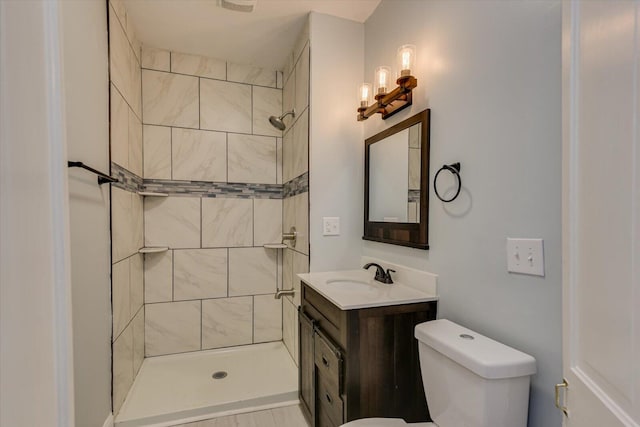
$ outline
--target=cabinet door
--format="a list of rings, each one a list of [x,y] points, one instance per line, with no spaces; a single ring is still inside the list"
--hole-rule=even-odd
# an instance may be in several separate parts
[[[302,310],[299,310],[299,386],[300,400],[309,420],[315,420],[315,376],[314,353],[314,321],[307,316]]]
[[[349,346],[346,351],[345,389],[347,396],[345,422],[361,418],[374,417],[403,418],[407,423],[430,421],[422,380],[419,361],[418,342],[414,337],[414,329],[417,324],[434,319],[436,314],[435,304],[427,303],[371,308],[354,311],[349,319]]]

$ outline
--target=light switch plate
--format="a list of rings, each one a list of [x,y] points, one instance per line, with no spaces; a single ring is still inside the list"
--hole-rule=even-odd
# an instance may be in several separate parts
[[[340,217],[323,217],[323,236],[335,236],[340,235]]]
[[[507,253],[507,268],[509,272],[540,276],[544,276],[544,264],[543,243],[543,239],[523,239],[507,238],[507,243],[506,247]]]

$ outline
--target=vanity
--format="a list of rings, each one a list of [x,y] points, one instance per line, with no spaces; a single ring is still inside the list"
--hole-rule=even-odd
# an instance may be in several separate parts
[[[299,274],[301,298],[299,310],[299,395],[303,411],[313,427],[336,427],[353,420],[370,417],[401,418],[408,422],[431,421],[423,387],[418,350],[418,342],[414,337],[414,329],[417,324],[436,319],[437,302],[436,275],[391,264],[396,271],[390,284],[389,275],[380,265],[376,275],[380,281],[374,280],[373,272],[362,269],[356,270]],[[364,211],[363,240],[428,250],[428,199],[430,110],[427,109],[365,140]],[[362,258],[367,267],[381,261]]]
[[[414,325],[436,319],[437,299],[434,280],[433,291],[406,286],[398,281],[392,285],[376,282],[369,270],[346,271],[300,274],[301,286],[301,305],[299,309],[300,356],[299,363],[300,399],[303,411],[313,427],[336,427],[348,421],[365,417],[400,417],[409,422],[430,421],[421,378],[418,353],[418,343],[414,336]]]

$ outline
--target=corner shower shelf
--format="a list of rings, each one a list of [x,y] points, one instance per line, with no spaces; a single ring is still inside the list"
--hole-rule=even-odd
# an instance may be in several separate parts
[[[169,248],[167,247],[143,247],[138,250],[139,253],[143,254],[156,253],[165,252],[169,250]]]
[[[266,243],[268,244],[264,244],[263,247],[269,249],[283,249],[287,248],[287,245],[282,243]]]
[[[160,197],[168,197],[168,193],[150,192],[142,191],[138,191],[137,194],[141,196]]]

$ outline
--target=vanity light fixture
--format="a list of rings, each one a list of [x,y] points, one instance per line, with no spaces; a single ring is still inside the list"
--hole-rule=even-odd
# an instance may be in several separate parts
[[[417,85],[417,80],[412,74],[412,69],[415,65],[415,45],[403,45],[398,50],[397,56],[398,62],[398,77],[396,81],[397,87],[390,91],[391,81],[391,67],[383,66],[376,68],[374,84],[375,102],[371,104],[371,85],[367,83],[363,83],[360,87],[359,92],[359,104],[357,120],[362,121],[367,119],[377,113],[382,114],[382,119],[386,119],[396,113],[412,104],[412,91]]]

